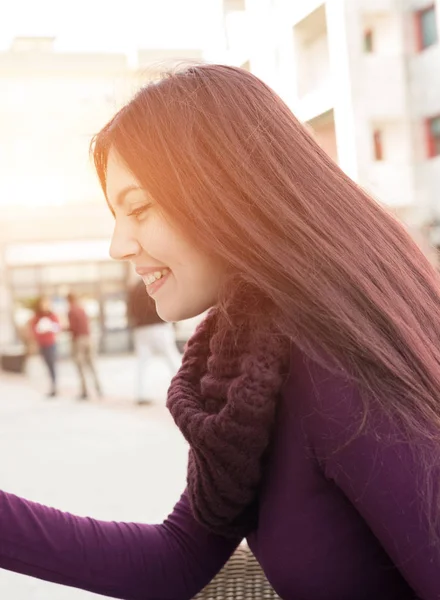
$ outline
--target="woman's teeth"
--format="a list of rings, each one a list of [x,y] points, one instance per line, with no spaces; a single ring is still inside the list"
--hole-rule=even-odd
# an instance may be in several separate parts
[[[165,275],[170,272],[170,269],[166,268],[161,270],[156,271],[149,274],[144,277],[144,282],[148,285],[150,285],[154,283]]]

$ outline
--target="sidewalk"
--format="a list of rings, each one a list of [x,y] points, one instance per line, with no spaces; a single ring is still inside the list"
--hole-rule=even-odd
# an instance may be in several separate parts
[[[132,405],[136,399],[136,388],[135,384],[136,370],[135,358],[133,354],[126,354],[113,356],[98,356],[97,361],[97,368],[103,391],[103,401],[128,406]],[[150,395],[156,405],[165,406],[167,389],[173,375],[161,359],[155,357],[152,361],[146,374],[146,385],[151,381]],[[58,362],[57,367],[60,397],[76,398],[80,392],[78,376],[74,362],[67,359]],[[26,372],[26,378],[30,386],[44,395],[49,389],[49,381],[45,366],[39,355],[34,355],[27,361]]]
[[[170,375],[164,367],[157,365],[154,393],[156,403],[151,407],[136,407],[133,402],[133,357],[126,356],[100,359],[99,366],[106,392],[103,399],[90,402],[80,402],[74,399],[77,392],[75,371],[70,363],[62,363],[60,371],[61,393],[58,399],[47,399],[42,395],[46,390],[45,374],[36,357],[29,362],[27,376],[0,373],[0,470],[0,486],[2,490],[76,514],[107,520],[123,520],[153,523],[162,521],[171,510],[185,486],[187,446],[164,406],[166,389]],[[0,598],[7,600],[77,600],[98,597],[89,593],[42,582],[0,570]]]

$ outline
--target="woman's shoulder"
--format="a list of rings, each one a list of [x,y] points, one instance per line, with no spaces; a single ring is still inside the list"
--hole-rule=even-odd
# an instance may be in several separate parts
[[[360,484],[372,476],[379,480],[380,472],[384,482],[388,481],[390,471],[405,469],[406,480],[411,481],[411,473],[419,472],[424,459],[422,455],[423,444],[418,445],[414,437],[409,445],[406,431],[396,416],[384,408],[384,404],[373,398],[346,374],[331,370],[306,356],[297,349],[293,349],[289,378],[284,387],[282,401],[284,414],[289,416],[280,423],[283,428],[285,423],[300,433],[306,446],[328,478],[339,480],[341,473],[351,473],[352,480],[360,476]],[[440,450],[437,446],[432,449],[438,455]]]
[[[386,409],[384,402],[379,402],[346,373],[329,368],[310,358],[298,349],[292,348],[290,371],[283,390],[282,402],[285,410],[301,425],[301,429],[315,455],[323,459],[342,456],[341,451],[356,456],[356,460],[369,453],[375,455],[391,448],[400,455],[408,453],[408,440],[406,430],[396,416]],[[412,438],[415,447],[418,440]]]
[[[366,414],[366,397],[361,393],[360,386],[345,372],[325,366],[323,363],[309,357],[296,347],[292,347],[291,354],[290,371],[283,388],[282,401],[285,408],[296,420],[300,420],[302,429],[312,444],[318,448],[330,450],[345,444],[362,430]],[[370,405],[368,415],[373,421],[377,420],[378,415],[373,412]]]
[[[292,345],[289,372],[283,390],[283,395],[289,397],[304,411],[327,413],[334,416],[338,415],[342,416],[348,410],[353,417],[353,407],[362,403],[360,398],[359,387],[347,373],[339,369],[330,367],[331,361],[319,361],[308,356],[297,347]]]

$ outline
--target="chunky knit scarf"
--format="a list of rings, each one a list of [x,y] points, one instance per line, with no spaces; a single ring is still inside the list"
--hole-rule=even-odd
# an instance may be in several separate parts
[[[256,525],[258,489],[262,478],[263,464],[274,424],[277,402],[288,365],[289,345],[285,338],[261,326],[265,317],[260,311],[259,321],[249,316],[255,306],[250,311],[242,305],[227,313],[215,308],[209,313],[188,343],[180,370],[169,387],[167,405],[177,425],[190,445],[187,479],[189,500],[195,518],[211,531],[226,536],[245,536]]]

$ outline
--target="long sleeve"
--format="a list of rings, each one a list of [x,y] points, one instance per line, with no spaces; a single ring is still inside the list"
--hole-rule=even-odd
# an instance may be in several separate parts
[[[402,431],[376,408],[372,413],[364,429],[359,433],[359,426],[362,403],[357,391],[350,385],[319,373],[317,368],[310,365],[306,368],[314,382],[315,406],[310,408],[304,422],[312,449],[327,478],[335,483],[360,514],[404,578],[420,600],[438,600],[440,596],[440,544],[433,544],[426,516],[426,498],[422,474],[426,465],[426,446],[423,452],[419,450],[417,445],[408,443]],[[431,475],[434,487],[440,484],[440,439],[437,445],[433,443],[430,449],[431,461],[434,466]]]
[[[195,521],[185,492],[166,521],[160,525],[106,522],[76,516],[28,501],[11,494],[0,492],[0,568],[108,596],[128,600],[180,600],[191,598],[207,584],[221,568],[239,543],[210,534]]]

